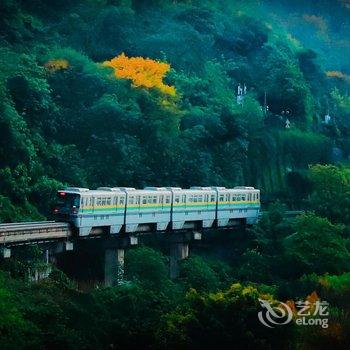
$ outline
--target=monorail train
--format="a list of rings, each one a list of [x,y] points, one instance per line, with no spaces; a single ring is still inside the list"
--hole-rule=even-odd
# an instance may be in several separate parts
[[[142,190],[122,187],[101,187],[96,190],[91,189],[70,187],[57,192],[58,200],[54,212],[57,220],[69,222],[76,228],[80,236],[105,233],[116,234],[123,232],[129,233],[155,230],[158,231],[226,227],[242,223],[251,225],[257,222],[260,209],[260,191],[252,187],[237,187],[230,189],[223,187],[193,187],[186,189],[175,187],[147,187]]]

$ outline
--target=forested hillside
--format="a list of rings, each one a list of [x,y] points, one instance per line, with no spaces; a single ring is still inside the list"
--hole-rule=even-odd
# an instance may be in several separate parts
[[[324,350],[350,349],[350,157],[350,4],[349,0],[222,0],[1,0],[0,10],[0,222],[49,219],[56,190],[67,185],[94,188],[98,186],[224,186],[249,185],[261,189],[264,214],[257,225],[207,234],[200,243],[191,245],[191,255],[180,263],[180,276],[172,281],[168,275],[168,249],[152,241],[152,248],[141,246],[127,250],[125,258],[125,278],[119,285],[108,288],[96,284],[87,291],[56,268],[43,262],[43,254],[37,246],[18,248],[15,257],[0,260],[0,350],[29,349],[204,349],[208,348]],[[328,327],[296,325],[297,302],[324,302],[329,303]],[[259,298],[277,306],[282,300],[292,309],[293,321],[271,329],[259,322],[258,314],[262,309]],[[38,282],[29,282],[30,271],[52,270],[49,277]],[[79,267],[88,275],[91,267],[100,264],[97,256]],[[287,209],[303,209],[305,214],[293,219],[284,214]]]
[[[102,1],[34,1],[6,0],[1,2],[1,21],[0,28],[1,54],[0,92],[1,96],[0,133],[0,220],[7,221],[40,218],[50,214],[50,205],[56,189],[66,184],[93,188],[102,185],[123,186],[166,185],[253,185],[261,188],[266,201],[279,196],[284,196],[291,206],[298,207],[308,181],[305,171],[310,163],[348,162],[349,152],[350,100],[347,94],[350,70],[344,54],[349,47],[349,5],[345,2],[321,2],[316,6],[308,6],[306,2],[284,4],[280,2],[224,1],[106,0]],[[236,104],[237,84],[248,87],[243,104]],[[324,118],[329,112],[331,121],[325,125]],[[288,118],[291,128],[285,127]]]

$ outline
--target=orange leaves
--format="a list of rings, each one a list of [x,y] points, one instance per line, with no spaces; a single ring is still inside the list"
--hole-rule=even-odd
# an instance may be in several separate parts
[[[134,57],[129,58],[124,53],[108,61],[103,62],[104,66],[113,68],[116,78],[123,79],[130,79],[135,87],[156,88],[160,90],[163,93],[174,97],[176,93],[175,87],[164,84],[163,79],[170,69],[170,65],[169,64],[153,60],[148,58]]]
[[[44,66],[48,71],[52,73],[58,70],[67,69],[69,66],[69,62],[65,59],[54,59],[47,61],[44,65]]]

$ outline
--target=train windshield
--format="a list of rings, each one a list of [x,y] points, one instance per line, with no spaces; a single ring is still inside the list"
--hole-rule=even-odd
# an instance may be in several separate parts
[[[63,192],[59,192],[57,195],[57,206],[60,208],[79,208],[80,202],[80,195]]]

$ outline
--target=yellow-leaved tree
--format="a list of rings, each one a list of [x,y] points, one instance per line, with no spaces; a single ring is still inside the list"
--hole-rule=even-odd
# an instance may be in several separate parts
[[[69,66],[69,62],[65,59],[51,59],[44,64],[45,69],[52,73],[58,70],[67,69]]]
[[[130,79],[135,87],[156,88],[160,90],[163,93],[175,97],[176,93],[175,87],[164,84],[163,79],[170,69],[170,65],[166,63],[142,57],[128,57],[123,53],[109,61],[102,62],[104,66],[113,68],[116,77],[122,79]]]

